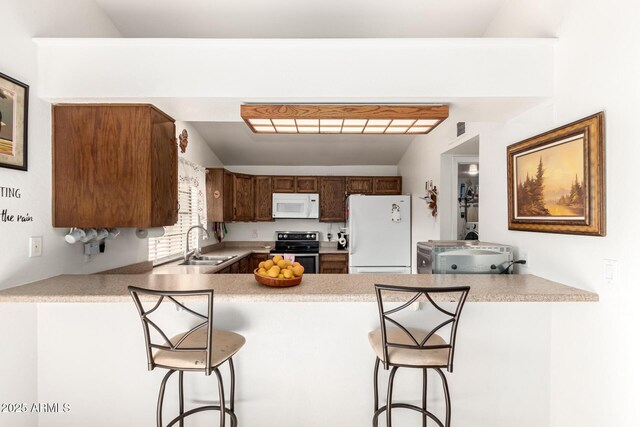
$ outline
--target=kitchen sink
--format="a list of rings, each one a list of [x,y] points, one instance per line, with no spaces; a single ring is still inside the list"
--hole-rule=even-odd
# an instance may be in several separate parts
[[[183,261],[177,265],[185,265],[206,266],[208,265],[213,266],[218,265],[225,262],[230,260],[236,257],[238,255],[234,255],[230,256],[201,256],[198,258],[192,258],[187,261]]]

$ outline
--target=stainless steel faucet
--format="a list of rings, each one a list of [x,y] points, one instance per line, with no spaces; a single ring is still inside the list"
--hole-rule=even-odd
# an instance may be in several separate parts
[[[207,237],[210,238],[210,235],[207,229],[199,225],[194,226],[190,227],[186,234],[186,244],[184,256],[184,261],[188,262],[192,254],[194,258],[200,258],[200,250],[198,242],[196,242],[196,248],[192,251],[190,251],[189,244],[189,239],[190,233],[193,229],[198,228],[204,231]]]

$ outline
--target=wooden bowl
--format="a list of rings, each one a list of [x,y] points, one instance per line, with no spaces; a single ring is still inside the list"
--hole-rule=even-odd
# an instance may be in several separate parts
[[[259,269],[254,269],[254,276],[256,281],[264,285],[274,287],[287,287],[299,285],[301,283],[302,277],[295,277],[291,279],[281,279],[262,276],[257,273]]]

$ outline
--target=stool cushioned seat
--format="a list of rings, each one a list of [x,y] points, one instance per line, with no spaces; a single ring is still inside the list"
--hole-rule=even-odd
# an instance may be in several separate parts
[[[245,338],[241,335],[227,331],[214,329],[212,338],[211,359],[211,366],[216,367],[223,363],[239,351],[241,347],[245,344]],[[180,352],[165,350],[158,350],[154,356],[154,361],[158,365],[174,369],[205,369],[205,351],[190,351]],[[201,328],[190,335],[180,344],[179,348],[185,349],[192,348],[206,348],[207,332],[206,328]],[[184,336],[184,332],[171,338],[171,342],[175,344]]]
[[[418,367],[427,366],[447,366],[448,362],[449,352],[449,348],[417,350],[401,348],[389,346],[388,351],[390,364],[395,365],[414,366]],[[415,343],[401,328],[387,328],[386,334],[388,343],[415,345]],[[377,357],[384,362],[384,350],[382,342],[381,329],[379,328],[368,334],[369,342]],[[424,345],[445,345],[448,343],[440,336],[434,333]],[[428,333],[419,329],[411,328],[407,328],[419,343]]]

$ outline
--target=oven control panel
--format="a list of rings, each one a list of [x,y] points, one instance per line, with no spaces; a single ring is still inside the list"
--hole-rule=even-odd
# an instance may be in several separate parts
[[[284,241],[320,241],[320,233],[317,231],[293,232],[283,231],[277,231],[276,234],[277,240]]]

